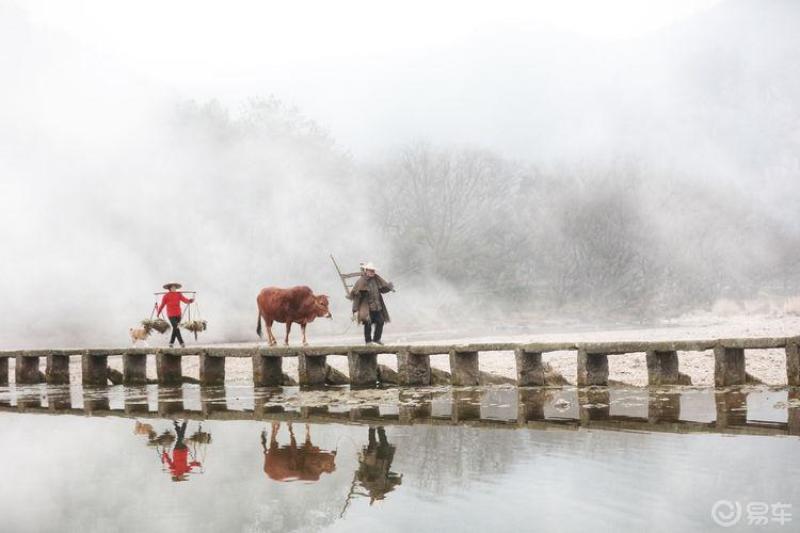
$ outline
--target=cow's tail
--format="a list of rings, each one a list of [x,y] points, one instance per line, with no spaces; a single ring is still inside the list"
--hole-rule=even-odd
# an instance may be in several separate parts
[[[259,308],[257,324],[257,328],[256,331],[259,338],[261,339],[263,338],[262,333],[261,312]]]

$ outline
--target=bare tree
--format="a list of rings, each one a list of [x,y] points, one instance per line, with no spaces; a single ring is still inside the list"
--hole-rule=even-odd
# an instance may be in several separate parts
[[[379,211],[383,228],[393,243],[397,258],[407,272],[441,275],[465,282],[491,273],[496,269],[486,261],[493,254],[492,245],[509,228],[508,213],[504,211],[516,186],[515,175],[510,165],[488,151],[467,149],[459,150],[438,150],[426,144],[416,144],[403,150],[400,155],[379,170],[375,182],[379,190]]]

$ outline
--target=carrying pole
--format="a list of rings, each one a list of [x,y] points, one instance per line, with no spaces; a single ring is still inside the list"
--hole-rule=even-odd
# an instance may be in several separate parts
[[[197,291],[179,290],[175,292],[177,292],[191,294],[196,294]],[[168,291],[161,291],[159,292],[155,292],[152,294],[157,295],[163,295],[168,293]]]

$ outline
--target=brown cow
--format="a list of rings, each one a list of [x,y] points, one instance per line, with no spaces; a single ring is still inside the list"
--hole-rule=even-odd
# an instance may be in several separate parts
[[[327,451],[313,445],[311,441],[309,425],[305,425],[305,443],[298,448],[291,422],[288,423],[291,444],[282,446],[278,444],[277,435],[280,424],[276,422],[272,422],[269,447],[267,447],[266,431],[262,431],[261,440],[264,457],[263,470],[268,477],[277,481],[318,481],[323,473],[331,473],[335,471],[335,463],[336,451]]]
[[[274,347],[277,343],[271,329],[274,321],[285,323],[286,327],[285,345],[289,345],[289,336],[292,322],[300,323],[302,334],[302,342],[304,346],[308,344],[306,337],[306,325],[319,317],[331,318],[328,295],[314,295],[312,290],[306,286],[298,286],[287,289],[269,287],[261,290],[257,298],[257,304],[259,312],[257,331],[259,338],[263,338],[262,333],[261,318],[266,322],[269,344]]]

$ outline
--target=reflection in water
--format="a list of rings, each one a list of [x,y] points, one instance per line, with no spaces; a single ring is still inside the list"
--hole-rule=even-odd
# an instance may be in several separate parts
[[[580,388],[488,388],[436,389],[381,391],[379,400],[369,391],[340,391],[320,398],[293,388],[265,392],[250,388],[155,387],[137,388],[112,387],[97,389],[41,386],[0,388],[0,411],[59,414],[64,413],[99,416],[161,417],[171,419],[238,419],[316,422],[331,422],[344,419],[379,426],[425,423],[478,424],[538,428],[548,425],[628,430],[800,435],[800,390],[794,388],[746,387],[719,390],[698,388],[649,388],[629,389],[598,387]]]
[[[323,473],[329,474],[335,471],[335,465],[336,451],[327,451],[312,445],[309,425],[305,423],[305,440],[302,446],[298,447],[291,422],[287,423],[290,440],[289,445],[280,446],[277,437],[280,427],[280,423],[272,422],[268,449],[266,445],[266,431],[261,432],[261,442],[264,456],[263,471],[271,479],[278,481],[293,481],[297,480],[314,482],[319,480]]]
[[[800,507],[800,457],[797,453],[800,401],[796,389],[734,388],[727,390],[684,388],[615,389],[479,388],[396,391],[397,405],[374,400],[385,391],[364,391],[321,397],[288,390],[242,402],[242,392],[206,391],[190,387],[174,390],[109,388],[107,392],[74,388],[71,402],[66,388],[32,387],[0,390],[0,466],[6,483],[0,483],[0,505],[4,530],[257,531],[361,530],[376,528],[389,531],[478,530],[642,531],[647,529],[705,531],[714,527],[709,511],[716,500],[784,502]],[[213,466],[205,457],[214,433]]]
[[[188,473],[201,473],[207,450],[207,446],[211,441],[211,434],[202,430],[202,425],[198,425],[198,430],[187,439],[185,435],[188,425],[188,421],[180,422],[173,420],[174,433],[167,429],[158,434],[151,424],[137,421],[134,428],[134,433],[148,437],[148,446],[154,447],[165,471],[170,473],[172,481],[177,482],[188,480]],[[186,441],[192,446],[187,446]]]
[[[147,436],[148,440],[148,445],[151,446],[165,447],[172,444],[175,440],[175,436],[168,430],[166,430],[160,434],[156,432],[151,424],[138,421],[136,421],[134,428],[134,434]]]
[[[662,392],[660,393],[655,391],[648,394],[648,422],[654,424],[662,422],[677,422],[680,418],[680,394],[673,392]]]
[[[97,412],[110,410],[110,405],[109,396],[105,388],[83,388],[83,403],[85,412],[90,415]]]
[[[393,491],[394,487],[401,484],[402,476],[390,471],[396,448],[388,442],[384,427],[377,428],[370,426],[368,430],[368,445],[364,447],[359,455],[359,467],[356,473],[356,478],[360,485],[366,490],[370,500],[370,505],[376,500],[383,500],[388,492]],[[376,441],[376,431],[378,437]]]
[[[102,388],[98,389],[43,386],[0,388],[0,411],[59,414],[64,413],[98,416],[160,417],[170,419],[238,419],[316,422],[332,422],[343,419],[378,426],[430,423],[472,424],[536,428],[556,426],[653,431],[712,432],[740,434],[777,434],[800,435],[800,390],[794,388],[744,387],[719,390],[698,388],[651,388],[629,389],[599,387],[577,388],[486,388],[436,389],[381,391],[382,398],[376,400],[374,392],[345,390],[321,397],[291,388],[266,393],[252,388],[225,389],[192,387]]]
[[[609,420],[611,403],[609,391],[607,388],[592,388],[582,388],[578,390],[579,415],[581,422],[585,423],[590,421],[605,420]]]
[[[172,451],[172,456],[165,450],[162,451],[161,456],[162,464],[168,467],[172,475],[172,481],[185,481],[193,468],[203,466],[196,459],[193,453],[190,461],[189,458],[190,452],[184,441],[188,421],[184,421],[179,425],[177,421],[173,421],[174,426],[177,436],[176,442]]]
[[[347,510],[354,496],[368,497],[370,506],[377,500],[385,500],[386,494],[402,483],[402,475],[391,471],[392,462],[395,455],[396,447],[388,442],[385,429],[382,425],[378,427],[368,426],[368,444],[362,448],[358,456],[358,468],[355,473],[350,489],[339,517],[343,517]]]

